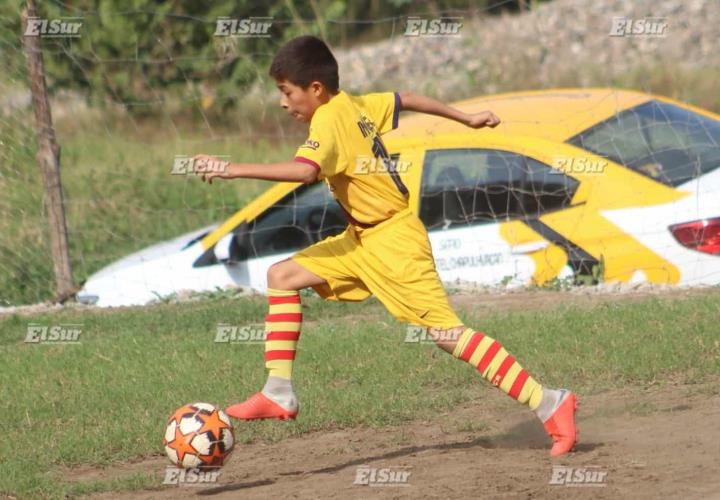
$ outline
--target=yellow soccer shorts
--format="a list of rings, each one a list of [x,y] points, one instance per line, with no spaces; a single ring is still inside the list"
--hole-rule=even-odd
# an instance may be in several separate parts
[[[318,294],[326,300],[362,301],[374,294],[395,318],[413,324],[444,329],[463,325],[449,304],[448,298],[437,273],[426,229],[419,218],[409,208],[396,213],[390,218],[370,228],[359,228],[349,225],[343,233],[323,240],[295,254],[292,259],[306,269],[324,279],[327,283],[313,287]]]

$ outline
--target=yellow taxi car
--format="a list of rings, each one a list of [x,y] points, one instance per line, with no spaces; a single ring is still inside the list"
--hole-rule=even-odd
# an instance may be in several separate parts
[[[403,181],[410,191],[409,203],[427,227],[441,280],[506,286],[543,285],[555,279],[590,277],[592,281],[695,285],[720,283],[720,116],[668,98],[633,91],[601,88],[545,90],[486,96],[452,104],[469,113],[491,108],[503,121],[496,129],[473,130],[448,120],[426,115],[409,115],[401,119],[399,127],[382,138]],[[233,285],[264,291],[268,266],[306,246],[343,230],[347,221],[324,184],[278,183],[223,222],[131,255],[89,278],[78,298],[101,305],[140,304],[180,290],[210,290]],[[383,166],[365,162],[356,166],[374,175]]]

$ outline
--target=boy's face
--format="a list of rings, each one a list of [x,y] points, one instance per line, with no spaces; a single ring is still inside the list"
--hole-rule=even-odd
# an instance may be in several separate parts
[[[287,80],[278,80],[277,86],[281,93],[280,106],[287,110],[290,115],[298,121],[305,123],[309,123],[316,109],[321,105],[327,102],[331,97],[322,83],[314,81],[305,89]]]

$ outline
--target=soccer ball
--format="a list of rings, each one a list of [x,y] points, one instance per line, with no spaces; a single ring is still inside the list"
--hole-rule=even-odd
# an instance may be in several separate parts
[[[234,430],[229,418],[225,412],[211,404],[205,403],[193,403],[180,407],[170,416],[165,430],[163,442],[168,457],[174,464],[185,469],[196,468],[220,467],[232,450],[234,445]]]

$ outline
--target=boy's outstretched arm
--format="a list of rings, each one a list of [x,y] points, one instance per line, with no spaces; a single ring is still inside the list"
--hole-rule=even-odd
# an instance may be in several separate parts
[[[240,178],[246,178],[278,181],[312,183],[317,181],[318,169],[310,164],[293,161],[265,164],[224,162],[212,156],[200,154],[193,157],[193,163],[197,168],[202,180],[211,184],[213,178],[229,179]],[[203,168],[208,165],[222,165],[222,168]]]
[[[400,109],[404,111],[412,111],[435,115],[454,120],[473,128],[481,128],[486,126],[492,128],[499,124],[500,120],[493,112],[489,110],[474,114],[468,114],[434,99],[406,91],[399,92],[400,100]]]

